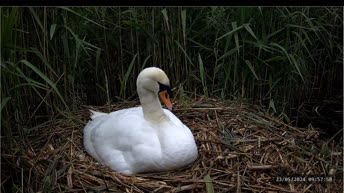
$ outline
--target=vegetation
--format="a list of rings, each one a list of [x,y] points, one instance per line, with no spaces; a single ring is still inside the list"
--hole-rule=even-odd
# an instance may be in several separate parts
[[[154,65],[159,66],[167,72],[175,86],[184,92],[194,92],[208,96],[217,96],[242,102],[263,105],[271,113],[288,121],[297,119],[301,111],[315,98],[342,98],[343,70],[343,10],[339,8],[224,8],[220,7],[196,8],[75,8],[58,7],[60,8],[1,8],[1,95],[2,125],[7,136],[11,136],[15,132],[24,133],[28,131],[27,127],[31,127],[65,110],[76,110],[83,104],[103,105],[129,98],[135,94],[135,81],[138,74],[144,67]]]
[[[58,116],[71,116],[72,112],[80,109],[82,105],[103,105],[133,99],[136,95],[136,77],[143,68],[154,65],[160,67],[166,71],[180,97],[193,93],[211,97],[215,96],[236,101],[264,106],[267,114],[272,114],[286,122],[302,120],[307,112],[316,112],[323,103],[336,105],[341,112],[343,96],[343,8],[310,8],[306,7],[290,8],[270,8],[266,7],[236,8],[211,7],[205,8],[105,8],[68,8],[64,7],[52,8],[8,8],[1,7],[1,137],[8,142],[6,151],[19,144],[25,145],[25,137],[40,124],[48,122]]]

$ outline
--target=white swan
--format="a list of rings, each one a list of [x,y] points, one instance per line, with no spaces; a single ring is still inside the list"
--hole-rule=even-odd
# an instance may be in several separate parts
[[[151,67],[143,70],[139,75],[137,79],[137,90],[142,107],[137,107],[116,111],[108,114],[93,111],[92,120],[84,127],[84,145],[86,150],[90,155],[103,164],[120,173],[131,174],[154,171],[164,171],[182,167],[195,161],[198,155],[197,147],[193,136],[189,128],[182,123],[170,110],[172,110],[172,105],[170,101],[171,90],[169,84],[169,80],[164,71],[158,68]],[[159,94],[169,110],[163,109],[158,98],[158,92]]]

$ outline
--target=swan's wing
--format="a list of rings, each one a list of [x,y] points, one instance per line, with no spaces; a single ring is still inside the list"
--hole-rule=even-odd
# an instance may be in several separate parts
[[[98,155],[94,147],[94,143],[91,139],[92,137],[92,133],[100,127],[98,126],[108,117],[104,116],[102,117],[98,117],[98,118],[94,120],[90,120],[87,124],[84,129],[83,143],[85,148],[88,153],[89,154],[97,160],[101,162],[103,162],[102,161]]]
[[[168,116],[171,121],[172,122],[178,127],[186,127],[189,131],[190,129],[183,124],[179,118],[175,116],[172,112],[166,109],[163,109],[165,114]]]
[[[108,114],[110,115],[97,117],[92,121],[96,121],[100,120],[101,123],[94,128],[91,134],[91,140],[95,151],[104,165],[108,166],[112,169],[124,173],[136,173],[148,169],[154,168],[154,163],[161,158],[161,148],[158,136],[156,131],[149,122],[147,122],[143,117],[142,107],[126,109]],[[106,118],[101,121],[104,116]]]
[[[180,119],[174,115],[171,111],[164,109],[164,111],[169,118],[173,123],[168,123],[170,124],[163,127],[167,128],[165,142],[169,144],[169,148],[167,153],[171,155],[175,155],[175,159],[177,154],[178,155],[178,159],[175,165],[179,167],[183,166],[183,165],[191,163],[197,158],[198,154],[198,152],[194,137],[191,131],[186,125],[182,123]],[[175,141],[176,137],[179,141]],[[171,145],[177,143],[179,145]]]

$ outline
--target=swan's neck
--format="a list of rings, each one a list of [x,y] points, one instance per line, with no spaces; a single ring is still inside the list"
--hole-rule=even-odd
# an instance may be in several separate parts
[[[163,110],[160,102],[158,96],[154,93],[150,91],[143,89],[139,89],[138,92],[139,96],[143,111],[144,117],[145,119],[150,121],[157,122],[162,120],[166,118],[166,116]]]

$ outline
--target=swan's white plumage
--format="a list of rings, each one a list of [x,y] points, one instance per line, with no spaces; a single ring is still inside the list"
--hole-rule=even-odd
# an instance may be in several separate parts
[[[90,109],[91,114],[92,112],[91,119],[93,119],[97,117],[105,115],[108,115],[108,113],[104,113],[91,110]]]
[[[103,164],[118,172],[129,174],[152,171],[163,171],[181,167],[191,163],[197,158],[197,147],[193,136],[189,128],[182,123],[172,112],[161,107],[160,102],[157,96],[158,82],[165,84],[169,84],[168,78],[163,71],[157,68],[148,68],[140,73],[137,82],[138,91],[142,107],[137,107],[116,111],[108,114],[92,111],[92,120],[84,127],[84,144],[85,148],[90,155]]]

